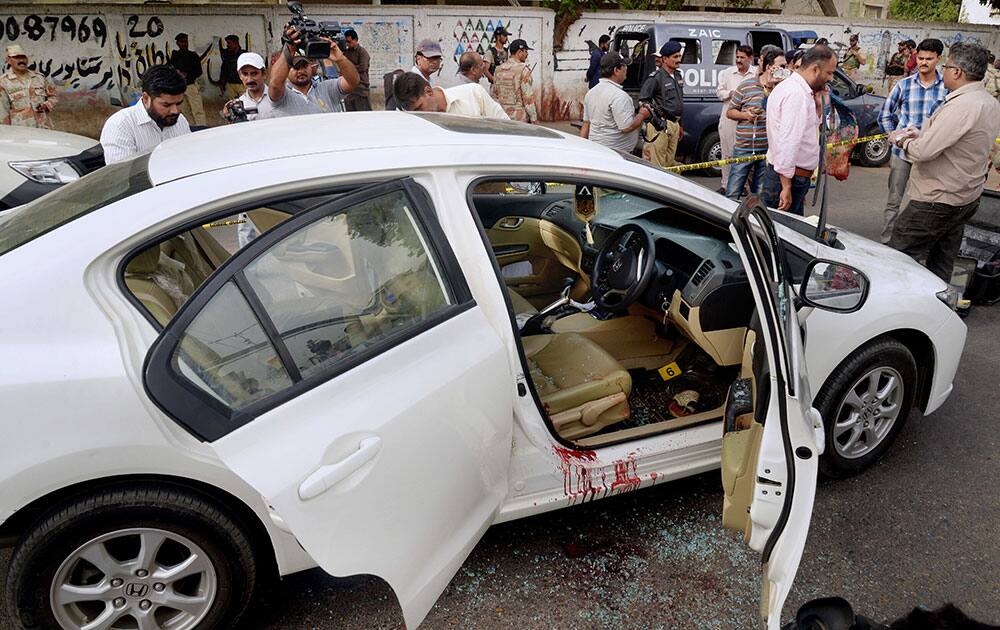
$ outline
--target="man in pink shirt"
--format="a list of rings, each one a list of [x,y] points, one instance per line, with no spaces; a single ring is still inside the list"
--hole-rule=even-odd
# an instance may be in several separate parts
[[[804,199],[808,191],[812,174],[818,165],[820,152],[818,131],[824,99],[829,99],[826,86],[832,79],[837,66],[837,57],[828,46],[816,45],[803,54],[801,64],[790,77],[779,84],[771,93],[766,103],[768,148],[767,165],[763,175],[761,198],[768,206],[799,215],[803,214]]]

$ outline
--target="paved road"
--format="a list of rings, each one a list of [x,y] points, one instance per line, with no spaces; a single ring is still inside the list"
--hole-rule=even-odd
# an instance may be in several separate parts
[[[752,554],[718,525],[722,499],[717,471],[635,493],[491,528],[428,616],[426,628],[751,628],[756,611],[759,566]],[[877,618],[895,618],[917,603],[934,607],[949,601],[987,622],[1000,623],[996,576],[1000,574],[1000,473],[994,417],[1000,402],[996,373],[1000,345],[1000,307],[975,309],[968,319],[969,339],[952,398],[932,417],[911,416],[894,447],[876,467],[853,480],[820,482],[810,539],[785,615],[813,597],[836,594],[847,597],[860,611]],[[259,619],[259,629],[312,628],[402,628],[402,618],[388,585],[374,577],[335,579],[315,570],[284,579]],[[832,183],[830,221],[870,237],[877,234],[887,171],[855,168],[847,182]],[[0,573],[6,572],[6,554],[0,554]],[[0,627],[8,626],[0,610]]]

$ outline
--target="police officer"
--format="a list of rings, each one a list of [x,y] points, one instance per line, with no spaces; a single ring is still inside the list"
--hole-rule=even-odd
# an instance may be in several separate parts
[[[682,133],[680,124],[683,108],[683,80],[678,68],[682,55],[681,43],[674,41],[667,41],[656,55],[657,70],[650,74],[641,87],[639,98],[640,102],[652,102],[654,112],[664,117],[666,126],[662,131],[658,131],[651,122],[646,124],[644,133],[646,140],[643,149],[643,158],[658,166],[667,167],[674,165],[677,145]]]

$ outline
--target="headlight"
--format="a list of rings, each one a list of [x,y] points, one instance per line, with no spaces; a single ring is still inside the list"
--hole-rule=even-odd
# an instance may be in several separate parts
[[[937,293],[936,296],[950,308],[955,311],[958,302],[962,295],[963,291],[962,289],[953,285],[949,285],[948,288]]]
[[[49,184],[64,184],[79,179],[80,175],[74,167],[65,159],[53,159],[51,160],[23,161],[13,161],[8,163],[10,167],[28,179],[38,183]]]

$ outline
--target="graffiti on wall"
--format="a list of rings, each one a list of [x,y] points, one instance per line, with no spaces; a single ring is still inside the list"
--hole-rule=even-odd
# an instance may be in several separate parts
[[[358,33],[360,45],[366,49],[370,56],[369,75],[372,89],[381,87],[381,76],[398,68],[409,68],[412,63],[411,56],[413,48],[413,20],[407,16],[387,16],[381,19],[370,16],[347,15],[316,16],[316,20],[336,20],[340,22],[342,29],[352,28]]]
[[[204,93],[212,93],[209,86],[221,81],[221,53],[226,35],[233,34],[239,37],[242,49],[258,52],[267,58],[263,17],[132,14],[120,16],[112,38],[115,80],[118,86],[123,104],[132,103],[139,98],[142,74],[151,66],[168,62],[175,46],[174,37],[181,32],[189,34],[190,49],[198,53],[202,62],[203,74],[199,81]]]
[[[443,34],[438,37],[444,57],[440,75],[442,85],[455,84],[459,57],[465,52],[470,50],[484,54],[491,45],[494,32],[502,25],[510,34],[510,39],[524,39],[533,50],[529,55],[528,65],[534,69],[540,59],[542,30],[540,18],[514,18],[487,15],[475,16],[464,15],[460,16],[428,16],[430,32]],[[534,80],[537,85],[541,80],[536,72]]]
[[[21,45],[29,55],[30,68],[49,78],[59,89],[78,91],[110,91],[115,89],[113,70],[107,62],[105,51],[109,36],[107,24],[101,16],[61,14],[43,15],[0,15],[0,49],[12,44]]]

